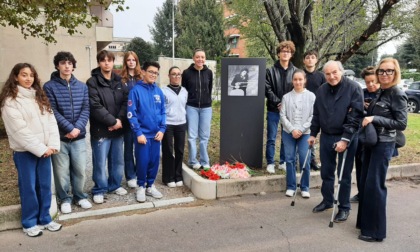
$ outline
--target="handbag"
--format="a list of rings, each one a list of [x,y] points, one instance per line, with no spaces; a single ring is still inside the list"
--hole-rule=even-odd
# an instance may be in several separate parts
[[[396,148],[400,148],[404,146],[405,146],[406,140],[405,136],[403,132],[399,130],[396,130],[395,149]]]
[[[358,133],[359,141],[359,142],[365,146],[370,147],[371,147],[377,144],[378,138],[376,130],[373,124],[371,122],[364,127],[361,127],[359,130],[359,135]]]

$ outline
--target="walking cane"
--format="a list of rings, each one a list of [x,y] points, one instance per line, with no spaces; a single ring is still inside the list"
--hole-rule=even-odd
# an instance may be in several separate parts
[[[308,149],[303,165],[301,169],[300,170],[300,180],[298,184],[297,183],[297,188],[294,194],[293,199],[291,203],[291,206],[294,206],[295,205],[295,201],[298,190],[301,190],[300,187],[302,180],[304,170],[307,163],[308,157],[310,153],[311,147],[310,145],[308,148]]]
[[[331,218],[329,225],[330,228],[334,227],[333,226],[333,221],[334,215],[337,205],[338,201],[338,197],[340,189],[343,172],[346,158],[347,154],[347,149],[346,149],[343,154],[342,163],[340,172],[338,182],[338,186],[337,190],[335,194],[333,208],[333,210]]]

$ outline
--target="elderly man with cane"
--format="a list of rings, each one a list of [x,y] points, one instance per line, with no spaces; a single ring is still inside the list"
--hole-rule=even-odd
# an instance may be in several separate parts
[[[363,116],[363,95],[362,90],[357,83],[343,76],[344,69],[340,61],[329,61],[325,64],[323,69],[327,82],[319,88],[316,94],[317,98],[314,105],[314,111],[310,129],[312,134],[308,140],[309,145],[314,145],[317,135],[321,130],[320,141],[321,177],[323,181],[321,191],[323,198],[322,202],[313,209],[314,213],[321,212],[333,207],[334,199],[334,193],[335,171],[338,166],[337,173],[338,175],[343,168],[340,191],[338,196],[339,210],[333,222],[343,222],[347,220],[350,212],[350,203],[351,175],[357,144],[357,134],[360,123]],[[347,156],[342,167],[341,163],[343,160],[343,154],[347,149]],[[337,153],[339,158],[339,164],[337,167]]]

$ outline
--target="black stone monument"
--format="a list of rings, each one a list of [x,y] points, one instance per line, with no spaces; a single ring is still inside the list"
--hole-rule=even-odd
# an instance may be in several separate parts
[[[253,168],[262,168],[263,158],[264,109],[265,87],[266,60],[263,58],[223,58],[221,61],[221,107],[220,132],[220,162],[223,163],[226,161],[231,162],[240,161]]]

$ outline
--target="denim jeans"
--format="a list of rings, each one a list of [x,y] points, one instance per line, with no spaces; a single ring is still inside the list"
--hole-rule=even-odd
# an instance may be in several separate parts
[[[92,178],[95,184],[91,191],[93,195],[99,194],[103,194],[107,192],[111,192],[115,190],[121,186],[121,182],[123,174],[124,167],[123,152],[123,136],[119,136],[121,137],[109,138],[91,139],[93,172]],[[108,164],[108,177],[107,179],[106,167]]]
[[[13,157],[18,173],[18,181],[21,203],[21,220],[23,228],[30,228],[36,225],[45,225],[51,222],[52,220],[49,212],[51,204],[51,158],[40,158],[29,152],[14,152]]]
[[[367,236],[379,239],[383,239],[386,238],[386,209],[387,189],[385,184],[387,172],[391,158],[394,152],[395,142],[378,142],[374,147],[365,147],[363,155],[363,161],[360,181],[359,202],[359,208],[356,226],[361,229],[361,234]]]
[[[137,180],[137,184],[141,187],[149,187],[153,185],[155,181],[158,171],[159,167],[160,149],[161,143],[153,138],[147,138],[146,144],[141,144],[137,142],[135,144],[135,154],[137,162],[136,161]]]
[[[212,107],[204,108],[198,108],[190,106],[187,106],[186,111],[187,115],[188,133],[189,165],[191,166],[195,164],[199,163],[203,166],[210,166],[210,163],[207,149],[210,136],[210,132],[212,115]],[[198,162],[197,157],[197,139],[199,139],[200,157],[200,162]]]
[[[309,145],[307,141],[309,138],[309,134],[304,134],[298,139],[293,138],[292,134],[282,131],[282,137],[285,151],[286,173],[287,189],[296,190],[296,153],[298,153],[300,169],[301,173],[301,191],[309,191],[310,167],[310,154],[307,158],[305,166],[303,167],[305,160],[307,154],[309,149]]]
[[[280,113],[273,112],[267,111],[267,117],[266,115],[267,125],[267,134],[266,153],[266,157],[267,165],[270,164],[274,164],[275,145],[276,141],[276,140],[280,118]],[[281,164],[285,162],[285,156],[283,143],[283,139],[281,139],[280,150],[280,161],[279,163]]]
[[[87,166],[86,159],[86,142],[84,138],[76,141],[66,142],[61,141],[60,153],[52,155],[52,159],[54,178],[56,190],[59,201],[69,203],[71,203],[73,195],[75,202],[87,198],[87,195],[83,192],[86,179],[85,171]],[[70,195],[70,184],[72,191],[72,195]]]
[[[322,166],[321,167],[321,175],[322,181],[321,192],[323,196],[323,202],[331,206],[334,202],[334,192],[335,172],[339,176],[341,170],[343,155],[345,153],[338,153],[333,149],[333,144],[341,140],[341,135],[329,135],[325,133],[321,133],[320,140],[320,157]],[[347,147],[347,153],[338,198],[339,204],[338,208],[344,210],[350,210],[351,206],[349,201],[350,197],[351,181],[351,173],[353,168],[354,160],[358,142],[358,138],[356,136]],[[337,154],[338,156],[338,166],[337,163]]]
[[[131,130],[126,130],[124,133],[124,172],[126,180],[127,181],[131,180],[136,178],[136,170],[134,158],[134,142],[135,138],[134,134]]]

